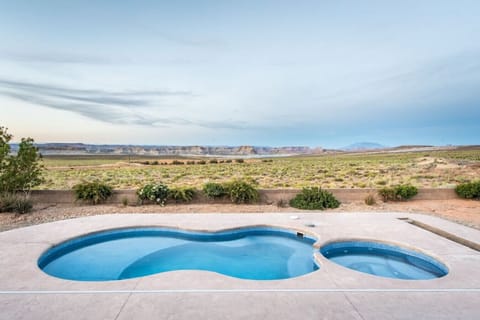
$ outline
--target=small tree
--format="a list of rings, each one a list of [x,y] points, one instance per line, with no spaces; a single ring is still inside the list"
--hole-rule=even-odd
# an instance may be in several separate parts
[[[4,193],[6,188],[7,183],[5,179],[7,175],[7,168],[9,165],[10,146],[9,143],[13,135],[8,134],[7,128],[0,126],[0,193]]]
[[[13,191],[22,191],[26,197],[29,195],[32,188],[39,185],[43,182],[42,175],[42,171],[43,167],[40,162],[41,158],[37,148],[33,145],[34,141],[32,138],[22,138],[16,157],[12,156],[9,165],[8,175],[10,179],[9,188]]]
[[[34,144],[33,138],[22,138],[16,155],[11,154],[11,149],[9,143],[13,136],[8,133],[8,129],[0,126],[0,195],[6,195],[10,194],[13,195],[20,191],[24,193],[24,198],[27,199],[32,188],[39,185],[43,182],[42,175],[42,171],[43,167],[40,162],[41,156]]]

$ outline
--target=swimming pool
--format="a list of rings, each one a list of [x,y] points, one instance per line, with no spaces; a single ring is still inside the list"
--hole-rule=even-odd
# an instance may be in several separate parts
[[[442,277],[448,274],[448,268],[443,264],[435,259],[417,251],[409,250],[401,247],[373,241],[362,241],[341,241],[328,244],[322,247],[320,251],[325,257],[338,264],[353,270],[378,276],[406,280],[427,280]]]
[[[250,227],[218,232],[197,232],[166,228],[144,227],[109,230],[94,233],[69,240],[53,247],[42,254],[38,261],[38,266],[47,274],[63,279],[83,281],[106,281],[127,279],[178,270],[205,270],[243,279],[264,280],[286,279],[303,275],[320,269],[313,257],[315,239],[292,230],[267,227]]]

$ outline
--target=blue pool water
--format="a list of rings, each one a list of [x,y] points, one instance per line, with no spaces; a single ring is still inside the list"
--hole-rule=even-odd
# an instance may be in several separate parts
[[[321,248],[321,253],[327,258],[336,263],[348,268],[358,271],[378,276],[400,279],[417,280],[424,280],[442,277],[448,273],[447,267],[436,260],[426,255],[399,247],[376,242],[356,241],[349,241],[347,242],[337,242],[329,244]]]
[[[84,281],[99,281],[118,280],[138,277],[175,270],[205,270],[243,279],[268,280],[296,277],[315,271],[318,267],[313,259],[313,244],[315,239],[298,235],[293,231],[263,227],[237,229],[232,231],[213,233],[193,232],[161,228],[135,228],[111,230],[84,236],[62,243],[50,249],[39,258],[38,265],[47,274],[64,279]]]

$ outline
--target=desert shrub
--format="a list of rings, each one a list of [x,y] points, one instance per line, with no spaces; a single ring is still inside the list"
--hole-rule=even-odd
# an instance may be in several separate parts
[[[456,186],[455,191],[461,198],[470,199],[475,199],[480,200],[480,180],[479,180],[477,181],[476,181],[465,183],[460,184]]]
[[[155,203],[159,205],[164,206],[166,202],[169,195],[169,188],[163,184],[159,183],[157,184],[148,184],[137,190],[137,195],[142,203],[147,200]]]
[[[235,162],[238,163],[244,163],[244,159],[240,159],[242,158],[238,159],[235,159]]]
[[[169,190],[169,198],[173,200],[178,203],[179,202],[188,202],[192,201],[193,197],[195,196],[196,190],[193,188],[174,188]]]
[[[257,189],[254,184],[244,180],[235,180],[225,184],[225,189],[232,202],[237,204],[244,203],[251,203],[259,201],[259,193]]]
[[[383,188],[378,191],[379,195],[383,198],[384,201],[398,201],[407,200],[411,198],[417,194],[418,193],[418,189],[414,186],[410,185],[406,184],[408,185],[398,185],[396,186]]]
[[[15,204],[17,200],[17,196],[13,194],[7,193],[0,195],[0,212],[14,212]]]
[[[277,207],[282,208],[284,208],[288,206],[288,201],[283,200],[285,199],[281,199],[276,202]]]
[[[197,164],[201,165],[205,165],[206,163],[206,161],[204,160],[201,160],[197,161]]]
[[[341,203],[329,192],[318,187],[310,187],[308,188],[303,188],[301,192],[294,197],[290,202],[290,206],[300,209],[317,210],[323,210],[329,208],[337,208]]]
[[[21,214],[30,213],[33,208],[33,204],[31,200],[27,198],[19,197],[14,204],[14,206],[13,211],[17,213]]]
[[[186,165],[194,165],[195,163],[196,162],[192,160],[188,160],[186,163],[188,164]]]
[[[232,163],[232,160],[231,159],[227,159],[226,161],[225,159],[225,163]]]
[[[395,190],[392,188],[386,187],[378,190],[379,195],[382,197],[383,201],[389,201],[396,200]]]
[[[218,160],[214,159],[212,159],[208,162],[211,164],[218,164]]]
[[[182,161],[177,160],[173,160],[172,163],[172,165],[184,165],[184,162]]]
[[[129,199],[127,197],[123,197],[121,201],[122,201],[122,205],[125,207],[128,206],[129,203]]]
[[[373,194],[369,194],[364,200],[365,204],[371,206],[376,204],[376,200],[374,195]]]
[[[14,194],[4,194],[0,196],[0,212],[15,212],[21,214],[29,213],[33,207],[32,201],[28,198]]]
[[[75,195],[76,200],[84,201],[89,202],[94,205],[95,205],[108,199],[113,193],[113,188],[107,184],[100,182],[96,181],[94,182],[85,182],[77,184],[73,188]]]
[[[209,182],[203,185],[203,193],[209,198],[213,199],[220,198],[226,195],[226,191],[223,185],[217,183],[211,182]]]

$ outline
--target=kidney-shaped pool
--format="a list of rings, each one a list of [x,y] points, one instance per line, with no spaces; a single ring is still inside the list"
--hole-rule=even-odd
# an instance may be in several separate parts
[[[250,227],[218,232],[197,232],[163,228],[149,227],[108,230],[72,239],[53,247],[45,252],[38,260],[38,266],[49,275],[65,279],[83,281],[105,281],[126,279],[145,276],[163,272],[179,270],[205,270],[243,279],[265,280],[284,279],[300,276],[319,269],[313,258],[315,239],[292,230],[266,227]]]

